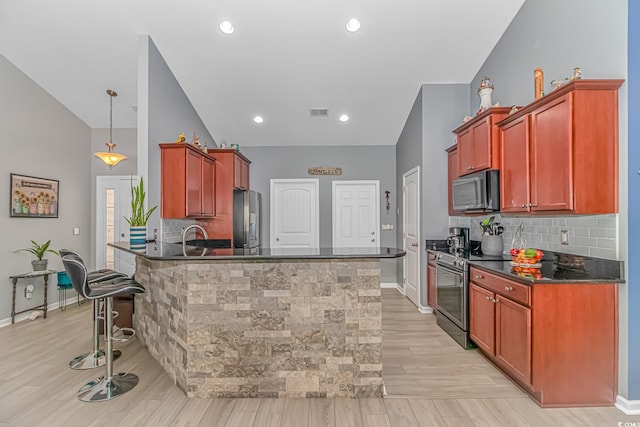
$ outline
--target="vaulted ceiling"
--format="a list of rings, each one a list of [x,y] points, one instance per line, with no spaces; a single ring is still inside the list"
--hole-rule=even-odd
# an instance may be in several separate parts
[[[92,128],[109,127],[107,88],[116,90],[120,96],[114,99],[113,127],[136,127],[138,35],[149,34],[214,138],[243,146],[274,145],[395,145],[421,84],[426,83],[469,83],[525,0],[321,0],[193,0],[183,1],[121,0],[99,1],[75,0],[1,0],[0,5],[0,53]],[[222,20],[232,21],[236,30],[232,36],[224,35],[217,27]],[[355,33],[346,32],[345,23],[354,16],[361,20],[361,29]],[[328,108],[328,117],[310,118],[310,108]],[[258,113],[265,119],[259,126],[251,119]],[[337,121],[343,112],[351,118],[346,122]]]

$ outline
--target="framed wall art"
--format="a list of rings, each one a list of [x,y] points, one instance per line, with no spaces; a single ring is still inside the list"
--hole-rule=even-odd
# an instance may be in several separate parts
[[[10,217],[43,218],[58,218],[59,194],[59,181],[50,179],[27,176],[10,173]]]

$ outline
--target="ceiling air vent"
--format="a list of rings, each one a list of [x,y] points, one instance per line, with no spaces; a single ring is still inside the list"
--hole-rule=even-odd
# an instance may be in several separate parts
[[[314,118],[319,117],[328,117],[328,108],[311,108],[310,111],[310,117]]]

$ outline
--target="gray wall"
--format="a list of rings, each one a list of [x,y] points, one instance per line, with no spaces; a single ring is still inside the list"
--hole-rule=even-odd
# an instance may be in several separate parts
[[[422,215],[423,225],[422,234],[425,239],[444,239],[448,234],[448,157],[445,149],[455,144],[456,140],[452,130],[460,126],[468,108],[468,85],[458,84],[430,84],[422,86],[422,110],[423,122],[422,145],[422,160],[424,171],[422,185]]]
[[[533,70],[541,66],[545,75],[545,88],[548,93],[550,80],[563,79],[571,74],[574,67],[581,67],[583,78],[627,78],[627,0],[567,0],[559,2],[552,0],[527,0],[472,81],[470,88],[471,109],[475,110],[479,104],[477,89],[480,79],[485,75],[490,77],[495,87],[492,100],[503,105],[526,105],[534,99]],[[627,156],[628,148],[627,130],[628,123],[627,83],[619,91],[620,100],[619,109],[619,156],[620,160],[619,189],[620,209],[617,220],[618,225],[616,239],[619,259],[628,260],[628,194]],[[619,303],[620,310],[619,389],[621,395],[628,396],[628,364],[627,337],[629,333],[637,334],[638,325],[631,325],[628,321],[628,285],[621,285]]]
[[[422,152],[422,90],[419,89],[415,100],[395,147],[396,163],[396,192],[398,201],[396,210],[398,222],[396,241],[396,247],[403,248],[403,226],[402,222],[403,214],[402,207],[403,199],[402,194],[403,174],[421,164]],[[399,264],[397,275],[397,282],[403,289],[403,264]],[[420,173],[423,177],[424,171],[421,167]],[[423,283],[422,271],[421,273],[421,283]],[[423,260],[421,254],[421,266]]]
[[[394,231],[380,231],[380,246],[396,247],[396,232],[397,228],[395,210],[397,203],[395,167],[395,146],[344,146],[272,147],[242,147],[242,153],[251,160],[250,179],[250,188],[262,194],[262,243],[268,247],[270,237],[269,233],[270,179],[302,178],[318,178],[320,185],[319,199],[320,203],[320,247],[331,247],[332,225],[332,184],[332,180],[380,180],[380,216],[381,224],[393,224]],[[342,167],[343,173],[339,176],[308,176],[307,169],[312,166],[331,166]],[[396,283],[396,268],[397,260],[382,260],[382,282]],[[391,191],[390,198],[392,209],[387,213],[385,206],[385,191]]]
[[[402,174],[420,164],[421,168],[421,248],[425,239],[444,239],[448,232],[448,199],[447,192],[448,168],[446,148],[455,144],[455,137],[451,131],[459,126],[468,109],[468,85],[460,84],[426,84],[421,87],[396,146],[398,188],[401,192]],[[420,278],[421,288],[421,304],[426,307],[426,268],[421,268]],[[397,243],[398,247],[402,247],[402,212],[400,211]],[[426,266],[426,253],[423,249],[421,253],[421,266]],[[398,280],[402,281],[401,271]],[[401,199],[399,203],[400,209],[402,204]]]
[[[160,152],[159,143],[175,141],[178,135],[184,131],[187,141],[191,142],[194,130],[203,144],[206,140],[208,146],[212,147],[213,138],[205,126],[159,51],[152,40],[148,38],[149,45],[148,66],[149,71],[148,82],[140,82],[140,84],[148,83],[148,89],[149,97],[148,102],[139,102],[139,109],[143,106],[148,105],[148,140],[142,143],[148,145],[148,176],[146,185],[148,189],[148,207],[160,205]],[[161,230],[160,223],[160,208],[153,213],[148,225],[148,230],[155,228]]]
[[[136,175],[137,167],[137,147],[136,143],[137,135],[137,130],[134,128],[119,128],[113,130],[112,141],[116,144],[115,151],[128,157],[126,160],[122,161],[111,169],[95,156],[91,156],[91,194],[91,252],[90,265],[95,268],[96,262],[96,233],[94,232],[96,228],[96,185],[98,176],[119,176]],[[109,128],[95,128],[91,130],[91,152],[106,151],[107,148],[105,144],[109,139]],[[115,97],[113,109],[125,107],[116,103],[117,97]]]
[[[27,247],[32,239],[40,243],[51,239],[53,249],[69,248],[77,251],[88,259],[91,251],[90,242],[90,216],[91,184],[89,180],[91,164],[90,128],[14,66],[4,56],[0,55],[0,124],[6,153],[0,157],[0,228],[2,235],[0,242],[0,270],[4,277],[3,296],[0,300],[0,322],[10,317],[11,307],[11,291],[8,276],[32,271],[31,255],[27,253],[12,253],[15,249]],[[37,219],[9,217],[9,172],[59,180],[59,218]],[[17,298],[17,311],[39,303],[42,299],[43,292],[42,279],[20,280]],[[57,302],[56,275],[51,277],[48,295],[49,302]],[[64,270],[59,257],[48,253],[49,269]],[[24,298],[23,288],[30,283],[36,284],[33,299],[29,301]],[[73,236],[73,227],[80,227],[80,235]]]

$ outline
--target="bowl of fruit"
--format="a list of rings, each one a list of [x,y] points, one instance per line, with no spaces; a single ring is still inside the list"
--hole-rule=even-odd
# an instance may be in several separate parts
[[[512,257],[511,265],[516,266],[532,268],[538,268],[542,266],[541,261],[544,254],[542,251],[534,248],[518,249],[514,248],[510,250],[511,259]]]

